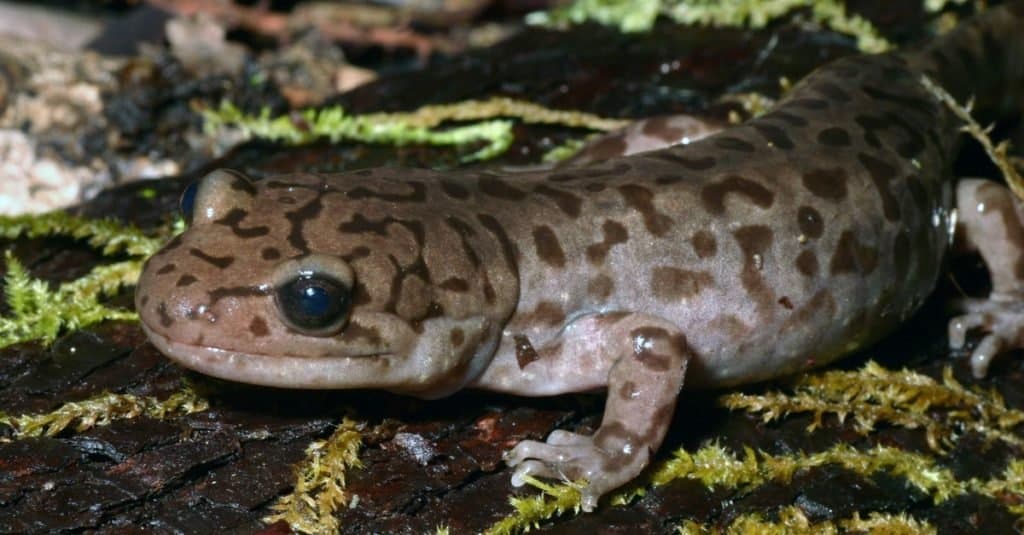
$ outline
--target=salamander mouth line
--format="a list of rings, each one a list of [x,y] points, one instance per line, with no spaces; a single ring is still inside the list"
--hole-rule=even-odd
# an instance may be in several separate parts
[[[140,324],[152,343],[159,340],[158,349],[162,349],[163,347],[204,352],[213,352],[261,359],[276,360],[294,359],[305,361],[337,360],[344,359],[362,359],[386,356],[392,355],[384,352],[357,354],[350,354],[343,356],[329,356],[325,357],[309,356],[280,353],[255,353],[212,346],[197,345],[185,342],[173,341],[167,337],[154,331],[144,324]]]

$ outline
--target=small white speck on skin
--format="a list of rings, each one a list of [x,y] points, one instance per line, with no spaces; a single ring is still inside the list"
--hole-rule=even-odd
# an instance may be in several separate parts
[[[52,481],[46,481],[42,486],[42,490],[45,491],[52,491],[56,486],[56,484]]]
[[[910,162],[915,168],[919,169],[923,168],[922,167],[921,163],[915,158],[911,158]]]
[[[632,454],[633,450],[633,448],[632,444],[627,442],[623,445],[622,449],[622,453],[627,456]]]
[[[807,242],[808,240],[807,236],[803,234],[800,234],[797,239],[799,243],[803,244]]]
[[[350,498],[348,505],[349,509],[355,509],[358,505],[360,501],[360,495],[356,494],[352,494]]]
[[[756,269],[761,270],[763,267],[763,260],[762,255],[758,254],[754,254],[753,257],[754,264],[756,268]]]
[[[985,203],[981,202],[979,202],[976,208],[978,213],[983,213],[986,211],[986,207]]]

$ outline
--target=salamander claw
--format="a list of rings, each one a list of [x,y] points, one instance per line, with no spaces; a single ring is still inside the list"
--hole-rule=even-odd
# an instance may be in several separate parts
[[[999,296],[994,294],[988,299],[966,299],[958,304],[966,312],[949,320],[949,346],[955,350],[964,347],[967,333],[976,329],[986,333],[970,355],[970,364],[973,375],[977,378],[983,378],[987,373],[990,365],[997,355],[1006,350],[1024,347],[1024,296]]]

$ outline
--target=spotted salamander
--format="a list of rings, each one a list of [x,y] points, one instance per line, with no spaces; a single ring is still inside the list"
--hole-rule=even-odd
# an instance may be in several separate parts
[[[913,314],[935,285],[954,230],[962,247],[979,251],[991,273],[994,288],[988,298],[969,301],[950,324],[951,345],[962,346],[969,330],[983,335],[970,358],[974,373],[984,375],[994,355],[1024,343],[1024,210],[1004,186],[982,180],[952,180],[951,165],[958,143],[958,121],[919,81],[924,73],[962,101],[973,95],[990,107],[1020,106],[1024,68],[1024,1],[987,10],[946,35],[912,51],[842,58],[811,73],[767,114],[696,141],[591,164],[511,175],[484,171],[442,172],[413,169],[365,169],[333,175],[294,174],[253,181],[226,169],[207,175],[186,197],[189,227],[148,261],[137,285],[137,309],[151,342],[174,361],[206,374],[247,383],[298,388],[370,388],[435,399],[469,387],[533,396],[605,389],[608,402],[599,428],[591,436],[556,429],[544,442],[523,440],[505,456],[518,486],[527,475],[585,480],[584,507],[592,510],[600,496],[634,478],[661,444],[682,388],[723,387],[778,377],[825,364],[876,341]],[[678,140],[668,123],[648,123],[644,134]]]

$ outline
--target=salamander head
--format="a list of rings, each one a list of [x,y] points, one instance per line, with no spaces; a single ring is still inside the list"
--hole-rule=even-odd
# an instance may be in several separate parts
[[[182,198],[182,211],[190,227],[147,261],[137,287],[136,302],[144,330],[157,348],[176,362],[206,374],[247,383],[296,388],[379,388],[427,397],[447,395],[475,377],[487,363],[498,340],[497,322],[472,300],[463,299],[454,306],[424,272],[422,223],[414,219],[379,218],[374,203],[353,203],[351,191],[314,176],[293,176],[254,183],[233,172],[216,171],[188,188]],[[477,281],[468,276],[464,285],[471,286]],[[351,231],[360,224],[368,228]]]

